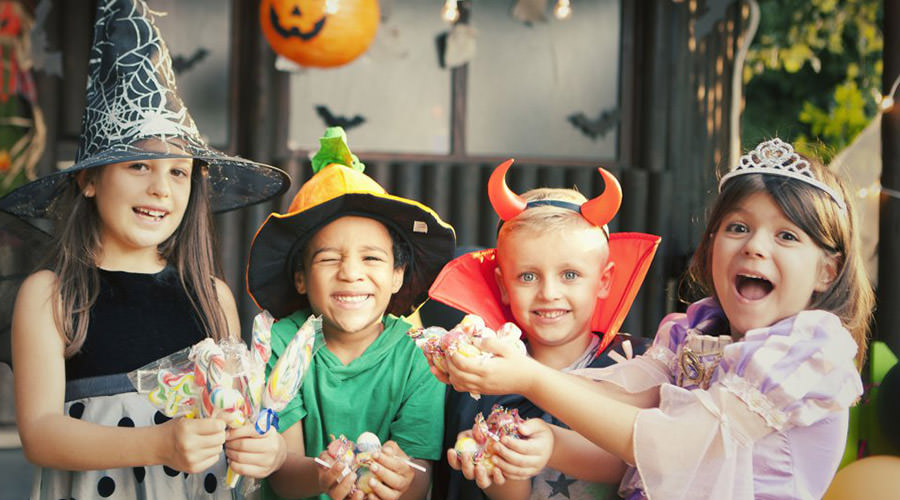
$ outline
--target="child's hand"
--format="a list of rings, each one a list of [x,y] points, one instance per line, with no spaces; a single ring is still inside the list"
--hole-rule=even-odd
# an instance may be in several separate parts
[[[447,385],[452,385],[449,379],[447,372],[444,371],[438,368],[429,360],[428,361],[429,367],[432,374],[441,382]]]
[[[364,496],[362,492],[355,489],[357,475],[347,467],[336,463],[325,449],[318,457],[320,460],[333,465],[329,468],[319,465],[317,469],[318,473],[318,481],[320,489],[333,500],[343,500],[347,498],[354,500],[362,500]]]
[[[409,458],[394,441],[390,440],[384,444],[380,450],[373,454],[374,463],[370,466],[370,471],[376,476],[369,479],[369,485],[373,492],[367,496],[371,500],[395,500],[408,490],[415,476],[415,470],[406,463]]]
[[[287,457],[287,449],[285,441],[275,428],[270,428],[265,434],[260,435],[253,425],[247,425],[236,429],[227,431],[226,450],[226,455],[234,472],[247,477],[262,478],[266,477],[281,467]]]
[[[524,436],[519,439],[508,436],[502,437],[500,444],[490,439],[489,444],[495,466],[501,470],[504,478],[511,480],[522,480],[530,478],[536,475],[545,468],[552,454],[554,443],[553,434],[548,424],[540,419],[535,418],[527,420],[518,426],[518,432]]]
[[[457,392],[469,392],[483,394],[524,394],[524,388],[530,385],[531,365],[536,362],[526,356],[513,344],[490,338],[482,340],[479,346],[483,351],[492,353],[495,357],[485,358],[470,358],[455,353],[447,358],[448,380]]]
[[[167,465],[177,470],[188,473],[199,473],[209,468],[218,461],[226,437],[225,422],[215,418],[190,419],[184,418],[176,418],[162,424],[159,428],[164,434],[163,439],[162,462]]]
[[[465,452],[458,454],[454,448],[447,451],[448,464],[454,469],[461,471],[466,479],[474,480],[479,488],[484,489],[489,487],[494,484],[501,485],[505,483],[506,479],[500,469],[496,467],[489,473],[481,463],[475,464],[471,453]],[[472,438],[472,430],[466,430],[458,434],[457,441],[462,438]]]

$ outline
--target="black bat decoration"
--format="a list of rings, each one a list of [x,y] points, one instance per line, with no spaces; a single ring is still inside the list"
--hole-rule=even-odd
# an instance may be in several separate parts
[[[349,130],[364,123],[366,120],[363,116],[358,114],[349,119],[344,116],[335,116],[327,106],[323,105],[316,105],[315,109],[320,118],[322,119],[327,127],[341,126],[345,130]]]
[[[210,53],[207,49],[200,47],[190,57],[186,57],[179,54],[172,58],[172,65],[173,71],[177,74],[179,74],[190,69],[195,65],[206,57]]]
[[[603,111],[596,119],[590,119],[582,111],[568,116],[567,118],[570,123],[584,134],[594,140],[601,136],[605,136],[608,131],[615,127],[619,118],[617,109],[607,111]]]

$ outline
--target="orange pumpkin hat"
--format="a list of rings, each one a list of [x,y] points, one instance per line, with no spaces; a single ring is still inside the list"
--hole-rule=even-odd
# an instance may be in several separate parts
[[[429,291],[429,297],[467,313],[480,315],[489,327],[495,329],[506,322],[515,322],[509,307],[503,304],[495,276],[498,263],[495,248],[465,254],[448,263],[435,280]],[[618,332],[653,260],[661,238],[650,234],[624,232],[609,234],[609,262],[616,263],[609,293],[606,299],[597,299],[591,324],[592,330],[603,334],[599,352],[606,348]],[[621,203],[622,193],[617,180],[607,170],[599,169],[607,187],[601,195],[580,205],[557,200],[541,200],[528,203],[509,189],[505,182],[505,175],[514,160],[508,160],[496,168],[489,181],[489,199],[502,221],[508,221],[530,207],[550,205],[579,212],[592,224],[603,227],[614,217]]]
[[[309,307],[307,296],[297,293],[294,282],[294,263],[307,242],[321,227],[338,218],[352,215],[372,218],[395,230],[411,248],[412,257],[404,273],[404,285],[392,297],[386,312],[397,315],[407,315],[427,299],[427,289],[442,268],[452,257],[455,246],[455,231],[430,208],[416,201],[387,194],[383,187],[363,173],[364,165],[347,148],[345,132],[339,127],[328,128],[320,141],[321,147],[313,159],[314,175],[298,190],[286,214],[272,213],[260,227],[251,245],[247,274],[248,291],[258,306],[269,311],[278,319],[297,310]]]

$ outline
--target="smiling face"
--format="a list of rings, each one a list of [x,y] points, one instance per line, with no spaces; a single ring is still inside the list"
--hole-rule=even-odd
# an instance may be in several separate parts
[[[781,320],[797,314],[808,307],[814,293],[826,290],[835,277],[835,262],[801,229],[790,220],[767,193],[757,192],[746,197],[724,216],[716,232],[712,235],[711,272],[716,295],[731,325],[733,335],[743,336],[750,329],[770,326]]]
[[[90,176],[88,172],[78,175],[84,197],[94,198],[101,223],[100,228],[101,252],[104,259],[115,259],[119,256],[144,254],[156,256],[158,246],[172,236],[182,222],[191,192],[191,175],[194,161],[188,158],[145,160],[110,164],[102,167]]]
[[[609,248],[601,229],[585,224],[581,226],[547,231],[522,227],[516,230],[503,233],[498,244],[498,261],[497,279],[503,302],[508,305],[517,323],[526,334],[532,354],[537,359],[550,354],[565,367],[583,353],[591,339],[591,323],[597,298],[605,298],[608,292],[614,266],[608,262]]]
[[[382,329],[381,320],[393,294],[399,290],[403,282],[404,268],[394,266],[393,241],[387,229],[382,223],[368,217],[346,216],[335,220],[321,228],[307,244],[303,261],[303,270],[295,273],[295,285],[298,293],[306,295],[314,312],[323,316],[323,332],[327,338],[337,335],[364,339],[379,334]]]

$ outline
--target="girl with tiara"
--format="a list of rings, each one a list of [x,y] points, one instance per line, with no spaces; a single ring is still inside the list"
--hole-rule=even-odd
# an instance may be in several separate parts
[[[748,499],[821,499],[840,463],[848,430],[848,409],[863,392],[858,370],[866,351],[867,334],[874,298],[864,270],[848,194],[836,176],[817,162],[797,154],[790,145],[774,138],[759,145],[722,179],[705,233],[691,263],[690,276],[710,296],[690,305],[687,312],[664,317],[652,345],[644,355],[614,366],[585,373],[598,382],[553,370],[487,339],[481,347],[499,355],[481,363],[454,355],[449,364],[449,379],[458,390],[522,394],[610,453],[609,461],[623,460],[629,465],[618,491],[624,498],[661,500],[683,498]]]
[[[17,422],[26,458],[37,465],[31,499],[79,498],[231,498],[231,492],[223,485],[225,426],[219,419],[167,419],[134,390],[124,374],[208,338],[239,337],[239,323],[232,293],[216,275],[210,213],[246,206],[281,194],[290,183],[286,174],[274,168],[220,153],[206,146],[176,91],[170,57],[143,0],[110,0],[99,2],[79,149],[73,166],[25,185],[0,200],[0,208],[20,216],[57,219],[58,237],[45,265],[22,283],[15,305],[12,326]],[[280,439],[275,433],[259,439]]]

